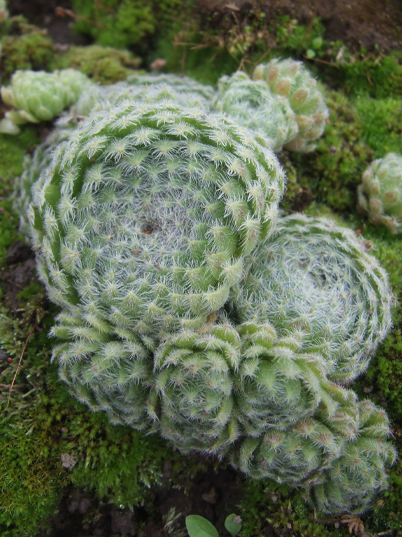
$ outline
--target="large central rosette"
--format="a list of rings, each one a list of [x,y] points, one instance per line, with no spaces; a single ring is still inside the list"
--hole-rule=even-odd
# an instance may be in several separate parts
[[[244,259],[274,228],[278,204],[284,189],[284,175],[273,153],[256,142],[251,133],[223,116],[207,113],[199,108],[185,108],[168,99],[149,104],[139,99],[125,102],[93,114],[72,132],[68,140],[58,145],[50,164],[35,186],[29,214],[40,275],[46,286],[50,299],[64,309],[52,334],[67,341],[53,352],[60,362],[66,378],[75,390],[84,385],[96,391],[101,370],[103,386],[110,375],[109,385],[120,390],[123,398],[127,383],[138,383],[148,392],[149,381],[134,373],[139,354],[130,350],[132,343],[141,340],[146,349],[153,349],[163,334],[202,328],[227,301],[230,290],[242,276]],[[134,366],[116,385],[112,372],[122,360]],[[100,394],[96,392],[97,402],[103,407]]]

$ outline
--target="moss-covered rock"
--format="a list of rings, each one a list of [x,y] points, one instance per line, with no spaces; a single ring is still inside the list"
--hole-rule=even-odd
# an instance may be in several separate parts
[[[110,84],[123,80],[139,66],[140,60],[136,58],[128,51],[121,51],[113,48],[96,45],[84,47],[73,46],[69,48],[67,52],[59,55],[55,60],[55,68],[65,68],[70,67],[79,70],[91,78],[94,82],[98,82],[103,85]]]
[[[181,0],[141,0],[134,2],[127,0],[105,0],[101,3],[83,2],[79,0],[73,0],[72,4],[77,16],[74,31],[89,35],[100,45],[122,49],[135,45],[144,48],[144,43],[152,37],[155,32],[161,30],[161,22],[166,24],[169,19],[177,18],[180,14],[182,6]]]
[[[53,55],[53,44],[46,31],[27,23],[23,17],[13,17],[7,21],[5,28],[6,32],[1,41],[1,45],[2,49],[0,61],[0,66],[2,74],[2,83],[6,82],[16,69],[37,70],[46,70],[50,65]]]

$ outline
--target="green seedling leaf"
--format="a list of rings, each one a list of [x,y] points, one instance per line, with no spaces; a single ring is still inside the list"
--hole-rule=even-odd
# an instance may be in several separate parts
[[[216,529],[208,520],[201,516],[197,515],[190,515],[186,517],[186,526],[188,533],[190,537],[219,537],[218,533]]]
[[[241,530],[241,526],[242,520],[239,515],[234,514],[230,514],[226,519],[225,522],[225,526],[226,530],[230,533],[232,537],[236,537],[240,531]]]

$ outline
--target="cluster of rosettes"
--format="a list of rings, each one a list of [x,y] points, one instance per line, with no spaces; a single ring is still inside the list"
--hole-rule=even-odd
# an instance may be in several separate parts
[[[386,486],[385,470],[395,457],[385,413],[366,401],[359,403],[353,390],[344,387],[364,371],[372,354],[390,327],[392,297],[384,271],[353,233],[327,220],[302,216],[278,217],[278,207],[285,185],[285,176],[263,132],[255,133],[226,114],[209,111],[209,89],[170,78],[159,84],[138,78],[106,88],[93,87],[81,98],[50,139],[38,149],[19,184],[26,196],[29,181],[36,180],[28,213],[39,273],[51,300],[62,308],[51,334],[60,340],[53,353],[60,366],[60,375],[74,394],[94,410],[106,411],[112,423],[123,423],[147,432],[159,432],[183,452],[200,451],[228,457],[232,464],[255,478],[268,478],[306,489],[307,496],[324,512],[364,510],[375,493]],[[280,110],[290,110],[284,100],[269,95],[260,83],[253,83],[251,95],[244,97],[250,107],[263,95]],[[222,112],[237,102],[230,89],[233,82],[246,89],[251,82],[240,73],[223,89]]]
[[[392,153],[388,153],[384,158],[373,161],[363,175],[362,183],[358,188],[358,208],[363,212],[367,214],[371,222],[376,225],[384,224],[392,233],[397,234],[402,233],[402,157]]]
[[[19,132],[17,125],[26,122],[48,121],[55,118],[67,107],[75,103],[82,96],[73,111],[79,115],[85,116],[108,105],[115,105],[140,94],[150,102],[171,98],[185,106],[197,106],[207,110],[216,110],[231,116],[238,123],[251,129],[264,145],[278,152],[284,146],[290,150],[307,152],[315,149],[314,141],[323,133],[328,112],[322,95],[313,79],[302,63],[289,59],[283,61],[273,60],[267,64],[257,66],[251,78],[243,72],[236,73],[230,77],[225,76],[220,79],[218,92],[189,78],[172,75],[130,75],[126,81],[106,87],[92,86],[86,76],[72,69],[68,69],[52,73],[25,71],[17,71],[13,76],[11,86],[2,88],[3,101],[16,109],[8,112],[0,124],[0,132],[14,134]],[[157,86],[159,95],[154,94]]]

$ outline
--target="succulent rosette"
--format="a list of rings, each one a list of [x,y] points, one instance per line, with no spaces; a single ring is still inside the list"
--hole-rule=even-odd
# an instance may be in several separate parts
[[[237,438],[239,431],[233,412],[235,403],[233,389],[235,379],[241,360],[241,349],[239,333],[230,324],[222,321],[197,332],[186,332],[165,338],[155,355],[155,386],[161,400],[161,431],[164,437],[172,441],[175,446],[184,452],[192,450],[214,452],[222,449]]]
[[[148,338],[136,336],[126,330],[120,330],[119,338],[111,337],[105,322],[102,332],[99,322],[97,329],[84,326],[81,318],[63,311],[57,318],[58,323],[51,331],[52,336],[64,341],[53,348],[53,356],[58,361],[60,378],[69,385],[72,394],[95,411],[105,411],[112,424],[126,424],[138,430],[152,431],[156,429],[157,415],[157,402],[154,389],[153,358],[154,343]]]
[[[387,488],[387,470],[394,462],[396,458],[396,450],[389,440],[390,432],[387,415],[384,410],[377,407],[370,401],[366,400],[359,403],[359,429],[355,439],[343,444],[340,456],[320,477],[320,483],[308,489],[308,496],[317,509],[323,513],[348,512],[355,514],[360,514],[368,508],[375,494]]]
[[[312,151],[316,145],[314,141],[321,136],[325,128],[325,122],[329,114],[322,94],[317,86],[316,81],[301,62],[290,59],[283,60],[273,59],[267,64],[261,64],[256,67],[252,76],[253,80],[264,80],[269,86],[273,94],[285,97],[294,113],[299,130],[297,135],[284,146],[287,150],[307,152]]]
[[[62,348],[56,348],[54,355],[62,362],[85,365],[103,353],[94,342],[101,342],[102,348],[133,336],[157,341],[166,333],[202,329],[210,317],[226,303],[231,288],[242,275],[244,257],[250,254],[260,240],[274,230],[278,203],[284,188],[284,175],[273,153],[258,144],[246,129],[219,115],[206,115],[204,110],[183,108],[171,101],[166,100],[153,104],[135,101],[93,114],[73,131],[68,140],[59,145],[37,188],[33,189],[34,198],[29,210],[33,242],[37,253],[38,269],[51,300],[65,310],[53,333],[68,340]],[[118,360],[125,358],[125,353],[114,357]],[[67,312],[70,320],[67,325],[64,316]]]
[[[314,483],[318,476],[334,462],[340,455],[344,439],[335,433],[326,425],[314,417],[309,417],[298,421],[288,428],[270,427],[259,437],[247,437],[234,444],[230,451],[230,460],[233,466],[255,479],[268,478],[272,479],[279,483],[285,483],[291,486],[306,486],[310,483]]]
[[[246,73],[238,72],[229,77],[224,75],[219,81],[219,92],[215,104],[216,109],[226,113],[236,119],[237,122],[251,129],[256,136],[266,140],[268,147],[275,151],[281,150],[283,145],[295,137],[298,131],[298,126],[295,119],[295,115],[291,109],[286,99],[272,94],[265,81],[253,81]]]
[[[354,394],[327,379],[325,358],[315,352],[303,352],[303,341],[302,334],[296,331],[280,338],[272,325],[249,322],[238,327],[242,345],[242,360],[235,383],[236,415],[246,436],[258,437],[272,427],[284,429],[304,418],[314,415],[319,410],[329,418],[337,413],[340,405],[354,407]]]
[[[390,328],[392,323],[390,311],[393,301],[386,274],[374,257],[368,254],[363,241],[359,240],[353,232],[326,219],[292,215],[278,221],[276,236],[263,244],[249,259],[250,263],[247,273],[241,284],[234,289],[232,303],[240,322],[267,322],[273,326],[279,338],[292,338],[299,342],[297,353],[318,356],[324,359],[327,375],[330,380],[338,382],[350,382],[366,370],[371,356]]]
[[[29,122],[37,123],[41,121],[49,121],[55,118],[65,109],[74,103],[85,89],[90,87],[91,83],[85,75],[73,69],[68,69],[50,73],[39,71],[16,71],[12,77],[10,86],[1,88],[1,94],[5,103],[16,109],[6,113],[4,121],[8,124],[0,124],[0,131],[7,126],[10,122],[15,125],[15,132],[7,131],[13,134],[18,133],[17,125]]]
[[[370,221],[374,224],[379,225],[383,224],[389,229],[391,233],[397,234],[402,233],[402,157],[390,152],[382,159],[378,159],[371,163],[364,173],[362,182],[358,189],[358,209],[367,214]]]

